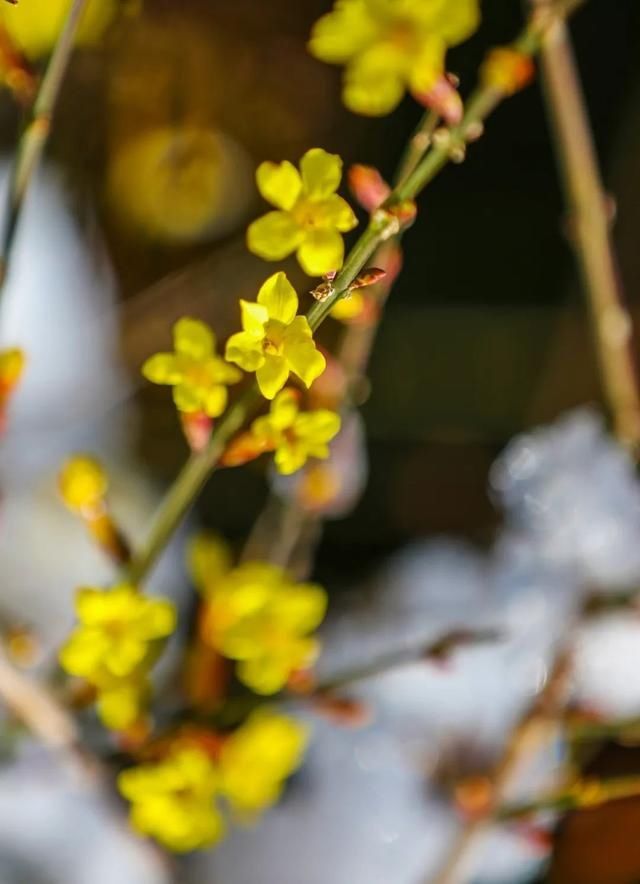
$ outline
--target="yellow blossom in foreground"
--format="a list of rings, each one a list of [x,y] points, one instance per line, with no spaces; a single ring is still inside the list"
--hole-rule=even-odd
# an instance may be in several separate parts
[[[313,55],[326,62],[346,65],[343,96],[346,106],[356,113],[375,116],[387,114],[396,107],[407,89],[418,97],[428,92],[444,72],[446,49],[465,40],[476,30],[479,20],[479,0],[337,0],[333,10],[318,20],[313,29],[309,48]]]
[[[272,805],[278,800],[285,780],[300,764],[308,739],[306,729],[294,720],[265,709],[254,712],[247,722],[224,742],[220,755],[220,789],[233,808],[241,814],[254,814]]]
[[[291,673],[310,665],[317,655],[319,647],[317,640],[310,635],[321,623],[326,609],[326,593],[320,586],[307,583],[299,584],[293,583],[283,569],[267,563],[246,563],[233,570],[215,586],[208,596],[202,631],[203,638],[223,655],[238,662],[237,676],[242,682],[260,694],[272,694],[284,687]]]
[[[271,406],[269,414],[256,419],[251,426],[251,433],[265,449],[275,449],[274,462],[279,472],[288,475],[300,469],[310,457],[325,459],[329,456],[328,442],[335,437],[340,430],[341,422],[340,416],[335,412],[325,409],[304,412],[300,412],[298,406],[298,397],[293,390],[285,389],[276,397]]]
[[[63,668],[71,674],[85,679],[99,688],[104,685],[107,691],[117,680],[130,676],[138,677],[141,670],[152,662],[160,641],[172,633],[176,624],[176,613],[173,604],[168,600],[147,598],[130,585],[122,584],[109,589],[81,588],[76,595],[76,612],[80,622],[60,652],[60,661]]]
[[[132,768],[121,773],[118,779],[118,789],[132,804],[130,818],[132,826],[138,833],[151,836],[173,851],[184,852],[207,847],[216,843],[224,833],[223,819],[215,804],[215,797],[219,787],[219,774],[215,763],[200,749],[187,747],[178,749],[164,761]]]
[[[296,315],[299,303],[297,294],[284,273],[280,272],[268,278],[259,291],[256,303],[240,300],[243,331],[230,336],[226,346],[226,359],[236,364],[246,372],[256,372],[256,378],[262,394],[271,400],[285,384],[291,371],[297,375],[308,388],[322,373],[327,365],[325,359],[316,348],[310,327],[306,317]]]
[[[71,510],[80,511],[97,507],[104,498],[108,487],[108,481],[106,473],[101,464],[92,457],[85,455],[75,455],[67,460],[60,471],[58,478],[59,489],[64,502]]]
[[[247,241],[249,250],[264,259],[276,262],[295,252],[304,271],[311,276],[321,276],[342,266],[344,255],[344,242],[341,234],[352,230],[357,224],[357,219],[347,202],[336,193],[342,177],[342,161],[339,156],[330,154],[319,148],[308,150],[300,162],[300,172],[288,161],[280,163],[264,162],[257,168],[257,182],[261,195],[277,209],[254,221],[248,228]]]
[[[241,373],[215,354],[215,335],[205,323],[185,316],[175,324],[173,331],[175,353],[159,353],[149,358],[142,367],[142,374],[153,383],[173,386],[173,400],[179,411],[186,413],[202,412],[213,418],[218,417],[225,409],[228,397],[226,386],[237,382],[241,379]]]
[[[30,0],[26,3],[21,1],[13,6],[3,2],[0,6],[0,23],[20,50],[31,60],[46,54],[52,49],[60,34],[70,7],[70,0]],[[81,44],[92,44],[98,42],[114,16],[117,6],[116,0],[89,0],[78,30],[77,42]]]

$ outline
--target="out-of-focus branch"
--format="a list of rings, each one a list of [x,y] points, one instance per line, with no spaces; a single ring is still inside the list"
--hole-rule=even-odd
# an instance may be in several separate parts
[[[98,766],[82,748],[78,729],[74,718],[43,685],[22,672],[11,663],[4,650],[0,648],[0,700],[17,720],[45,745],[65,760],[69,766],[84,777],[95,777],[98,771]]]
[[[343,671],[325,679],[314,686],[313,692],[319,694],[337,691],[357,683],[394,670],[398,668],[420,662],[446,660],[447,656],[457,649],[466,646],[495,642],[499,640],[501,634],[496,630],[487,629],[483,630],[456,630],[445,633],[439,638],[416,646],[407,646],[376,657],[359,666]]]
[[[568,812],[568,811],[598,807],[613,801],[640,796],[640,776],[630,776],[607,779],[580,779],[566,788],[543,796],[536,800],[522,804],[504,805],[495,815],[495,819],[503,821],[515,820],[545,811]]]
[[[640,391],[634,357],[631,319],[625,304],[610,232],[611,211],[601,180],[593,139],[566,22],[556,18],[547,30],[540,55],[545,97],[554,134],[558,161],[570,212],[569,216],[571,239],[578,260],[589,305],[603,387],[618,439],[636,454],[640,453]],[[534,0],[535,7],[543,13],[548,6],[549,0]]]
[[[510,735],[502,756],[491,775],[491,798],[482,812],[471,819],[464,825],[435,877],[430,880],[431,884],[457,884],[466,879],[467,865],[471,852],[482,839],[494,821],[494,816],[503,803],[506,790],[526,759],[547,744],[552,734],[556,731],[558,718],[565,704],[568,680],[570,672],[568,643],[558,654],[543,690],[532,707],[523,717]]]
[[[50,133],[53,115],[71,56],[78,27],[88,0],[73,0],[62,31],[56,44],[34,101],[30,116],[19,142],[9,181],[5,222],[0,251],[0,294],[6,279],[10,257],[19,221],[26,197],[42,157]]]

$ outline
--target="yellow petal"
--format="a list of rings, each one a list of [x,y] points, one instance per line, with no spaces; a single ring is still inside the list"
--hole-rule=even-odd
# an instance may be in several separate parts
[[[266,201],[280,209],[287,210],[292,208],[301,192],[302,182],[297,170],[288,160],[278,164],[264,161],[257,169],[256,178],[259,191]]]
[[[478,28],[480,21],[480,10],[478,0],[456,0],[455,4],[449,3],[442,4],[438,23],[436,30],[446,41],[449,46],[455,45],[469,38]],[[418,0],[421,4],[422,0]]]
[[[266,306],[259,303],[245,301],[240,299],[241,315],[241,319],[243,330],[257,339],[263,339],[265,334],[264,327],[270,317]]]
[[[283,343],[283,353],[287,361],[288,366],[304,383],[308,387],[323,373],[326,367],[325,357],[317,350],[308,328],[306,317],[297,317],[295,330],[292,326]],[[298,325],[299,319],[304,321]]]
[[[231,568],[231,556],[228,546],[221,538],[211,534],[201,534],[193,539],[188,549],[188,566],[191,577],[197,588],[202,590],[221,579]]]
[[[132,636],[115,641],[104,658],[104,664],[107,670],[116,677],[120,678],[130,675],[145,659],[149,648],[147,643]]]
[[[368,116],[380,116],[390,113],[400,102],[404,94],[406,82],[403,74],[396,69],[395,65],[388,66],[372,63],[366,57],[348,65],[345,71],[343,98],[345,104],[352,112]]]
[[[309,50],[315,57],[330,63],[344,63],[364,49],[373,40],[378,36],[379,27],[369,10],[366,0],[337,0],[333,11],[321,17],[314,25],[309,44]]]
[[[286,658],[259,657],[251,660],[244,660],[239,663],[237,670],[238,679],[259,695],[272,695],[282,689],[286,683],[292,668]]]
[[[325,617],[327,606],[327,595],[324,589],[318,585],[310,583],[306,584],[298,584],[287,593],[283,593],[272,605],[273,616],[277,623],[291,632],[300,635],[308,634],[319,626]]]
[[[297,394],[292,389],[284,389],[274,400],[270,409],[270,419],[272,426],[279,430],[283,430],[292,426],[297,416],[299,411]]]
[[[269,318],[287,324],[291,323],[296,315],[298,308],[298,295],[284,272],[278,272],[267,279],[261,287],[257,297],[258,304],[266,308]]]
[[[222,359],[218,357],[214,357],[211,361],[211,372],[212,380],[220,384],[228,385],[238,383],[242,378],[242,372],[234,366],[230,365]]]
[[[331,194],[322,204],[323,223],[328,227],[333,227],[342,232],[348,232],[357,226],[358,222],[357,217],[347,202],[343,198],[336,194]]]
[[[173,398],[176,408],[180,411],[188,414],[197,412],[203,410],[203,401],[199,388],[191,384],[185,383],[174,386],[173,391]]]
[[[225,353],[225,358],[231,362],[236,364],[245,371],[250,372],[254,371],[264,364],[265,358],[262,347],[262,342],[246,332],[240,332],[231,336],[227,342]]]
[[[144,606],[138,626],[138,634],[146,639],[155,639],[167,637],[175,631],[177,617],[176,609],[173,603],[165,599],[148,598],[143,600]]]
[[[210,328],[204,322],[184,316],[174,326],[173,332],[175,352],[181,355],[187,356],[195,360],[203,360],[211,355],[215,347],[215,338]]]
[[[320,148],[313,148],[305,153],[300,162],[300,166],[304,191],[309,198],[316,200],[328,197],[336,191],[340,184],[343,164],[339,155],[331,154]]]
[[[310,443],[326,443],[332,440],[339,432],[341,425],[341,418],[337,413],[329,410],[321,409],[315,411],[307,412],[299,415],[294,428],[296,435]]]
[[[292,253],[298,247],[303,237],[303,231],[296,221],[285,211],[275,211],[266,214],[249,225],[247,232],[247,246],[250,252],[266,260],[274,261],[283,259]]]
[[[224,411],[226,407],[228,399],[227,389],[220,385],[212,388],[203,396],[203,409],[208,417],[215,418],[221,415]]]
[[[443,72],[446,49],[446,45],[443,39],[438,35],[434,34],[425,40],[420,53],[411,65],[409,77],[409,85],[412,91],[418,95],[428,92],[434,85]]]
[[[297,251],[297,258],[304,271],[310,276],[319,277],[342,267],[344,256],[344,244],[340,233],[331,229],[310,231],[306,234],[304,242]]]
[[[287,360],[279,356],[267,356],[264,363],[256,372],[256,377],[260,390],[265,397],[270,400],[280,391],[286,382],[289,375],[289,369],[287,364]]]
[[[134,681],[125,680],[122,684],[117,683],[113,686],[100,691],[96,703],[98,713],[104,725],[113,730],[120,731],[130,727],[139,719],[143,711],[144,694],[148,691],[148,686],[139,684]]]
[[[159,353],[146,360],[142,367],[141,371],[144,377],[152,383],[170,385],[174,385],[182,380],[183,374],[179,366],[179,361],[174,354],[166,353]]]
[[[308,457],[308,452],[306,446],[297,440],[292,441],[284,440],[277,449],[274,458],[274,463],[278,471],[283,475],[290,475],[301,469],[307,461]]]

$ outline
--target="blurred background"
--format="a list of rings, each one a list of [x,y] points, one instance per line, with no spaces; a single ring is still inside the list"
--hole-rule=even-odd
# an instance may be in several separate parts
[[[344,657],[370,632],[391,645],[423,613],[431,628],[466,626],[465,605],[483,623],[501,599],[501,581],[529,588],[508,604],[515,637],[498,651],[466,650],[454,673],[412,671],[369,683],[362,695],[380,705],[380,719],[364,736],[319,722],[311,762],[261,829],[232,837],[214,856],[181,863],[176,880],[246,884],[426,884],[431,866],[457,823],[438,800],[449,769],[471,755],[473,770],[497,751],[507,723],[532,693],[536,668],[557,636],[573,578],[537,562],[517,510],[523,500],[489,479],[491,464],[513,437],[588,403],[603,407],[585,306],[577,280],[540,89],[537,84],[503,105],[462,166],[447,168],[422,197],[418,220],[405,239],[405,266],[388,303],[370,366],[370,394],[362,406],[368,469],[367,486],[352,513],[326,524],[313,575],[329,588],[336,607],[326,644]],[[264,210],[254,185],[254,167],[264,159],[296,161],[308,147],[323,146],[352,163],[374,164],[389,178],[421,111],[409,98],[390,116],[375,121],[350,115],[340,104],[340,71],[310,58],[305,46],[312,24],[330,5],[324,0],[182,0],[149,0],[143,5],[123,2],[100,41],[78,49],[68,75],[44,168],[22,219],[3,320],[2,341],[28,350],[31,365],[1,452],[3,606],[39,627],[50,653],[69,628],[71,588],[79,581],[106,579],[107,568],[55,501],[54,474],[61,455],[83,447],[102,454],[114,470],[114,493],[123,523],[135,537],[143,536],[153,505],[186,456],[186,445],[166,390],[143,385],[138,370],[146,357],[169,346],[171,324],[186,313],[209,321],[221,340],[236,327],[238,297],[251,299],[272,268],[247,253],[243,240],[247,222]],[[616,242],[628,299],[639,323],[640,6],[636,0],[590,0],[572,28],[605,180],[617,203]],[[5,773],[8,807],[0,810],[1,881],[162,881],[172,874],[106,823],[94,807],[84,849],[50,822],[65,806],[55,774],[28,755]],[[640,802],[627,802],[596,822],[578,814],[558,834],[497,832],[474,875],[486,882],[534,880],[553,849],[551,880],[565,884],[633,884],[640,881]],[[635,527],[639,509],[633,472],[620,465],[595,416],[583,412],[544,443],[539,462],[546,482],[564,450],[574,493],[603,464],[602,499]],[[263,463],[215,475],[193,518],[241,546],[268,495]],[[483,0],[483,25],[471,41],[450,53],[449,64],[467,95],[487,47],[509,42],[521,26],[522,10],[516,0]],[[632,663],[640,662],[640,631],[626,621],[584,636],[584,703],[604,702],[609,676],[589,662],[607,643],[617,678],[626,685]],[[180,542],[164,559],[153,589],[187,600]],[[10,94],[0,95],[0,138],[5,176],[22,119]],[[8,824],[20,792],[25,818],[39,819],[50,837],[32,837],[24,851]],[[640,770],[639,751],[612,746],[593,756],[594,769]],[[630,530],[620,557],[631,562],[620,583],[636,585],[635,533]],[[640,680],[633,669],[634,688],[611,712],[640,712]],[[59,869],[23,857],[52,850],[55,841],[64,860]],[[504,673],[523,652],[522,680],[506,685]],[[311,286],[294,263],[284,264],[301,293]],[[320,337],[330,348],[339,327],[331,322]],[[543,613],[527,594],[532,586],[546,599]],[[477,725],[484,735],[469,751],[469,733]]]

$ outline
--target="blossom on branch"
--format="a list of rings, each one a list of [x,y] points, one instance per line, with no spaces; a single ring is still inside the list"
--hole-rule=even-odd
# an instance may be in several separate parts
[[[288,160],[281,163],[264,162],[258,168],[256,177],[259,191],[266,200],[277,208],[252,223],[247,230],[247,245],[251,252],[266,260],[278,261],[295,252],[302,268],[309,276],[319,276],[342,267],[344,256],[344,244],[342,235],[357,226],[357,219],[347,202],[336,193],[342,178],[342,159],[317,147],[306,152],[300,162],[300,172]]]
[[[345,65],[343,99],[346,106],[356,113],[377,116],[389,113],[398,105],[407,89],[419,100],[433,89],[445,72],[446,50],[471,36],[479,24],[479,0],[456,0],[450,3],[439,0],[337,0],[333,10],[319,19],[313,29],[309,46],[313,56],[330,63]]]
[[[239,566],[208,588],[201,636],[224,656],[238,662],[237,677],[258,694],[273,694],[283,688],[292,673],[312,664],[319,650],[319,644],[311,634],[323,620],[327,601],[326,592],[318,585],[309,583],[295,584],[281,567],[261,562],[251,562]]]
[[[146,598],[131,585],[121,584],[107,590],[92,588],[81,588],[76,595],[76,612],[80,622],[60,651],[59,658],[63,669],[70,674],[84,679],[96,689],[98,710],[104,723],[118,730],[131,726],[138,718],[148,691],[147,675],[165,639],[174,631],[176,624],[176,611],[170,600]]]
[[[141,373],[152,383],[172,386],[174,403],[179,411],[187,414],[202,413],[211,418],[217,417],[223,413],[228,400],[227,385],[236,383],[243,377],[237,369],[229,365],[215,353],[216,340],[212,331],[205,323],[185,316],[175,324],[173,331],[175,353],[157,353],[144,363]]]
[[[118,779],[119,790],[132,804],[130,818],[132,827],[141,834],[151,836],[174,852],[185,852],[210,846],[218,841],[224,833],[224,821],[214,802],[219,786],[219,774],[215,764],[204,751],[194,747],[183,747],[159,763],[142,765],[122,772]]]
[[[329,442],[338,434],[341,424],[340,416],[336,412],[326,409],[322,409],[305,412],[300,412],[297,393],[290,389],[284,389],[273,402],[269,414],[258,418],[252,423],[251,434],[258,441],[260,450],[275,450],[274,462],[278,471],[284,475],[289,475],[300,469],[310,457],[325,459],[329,456]]]
[[[256,378],[262,394],[268,399],[272,399],[285,384],[291,371],[298,376],[308,388],[322,373],[326,366],[325,358],[316,348],[306,316],[297,316],[298,296],[284,273],[280,272],[268,278],[259,291],[256,302],[240,301],[243,331],[230,336],[226,346],[226,359],[248,372],[256,372]]]

